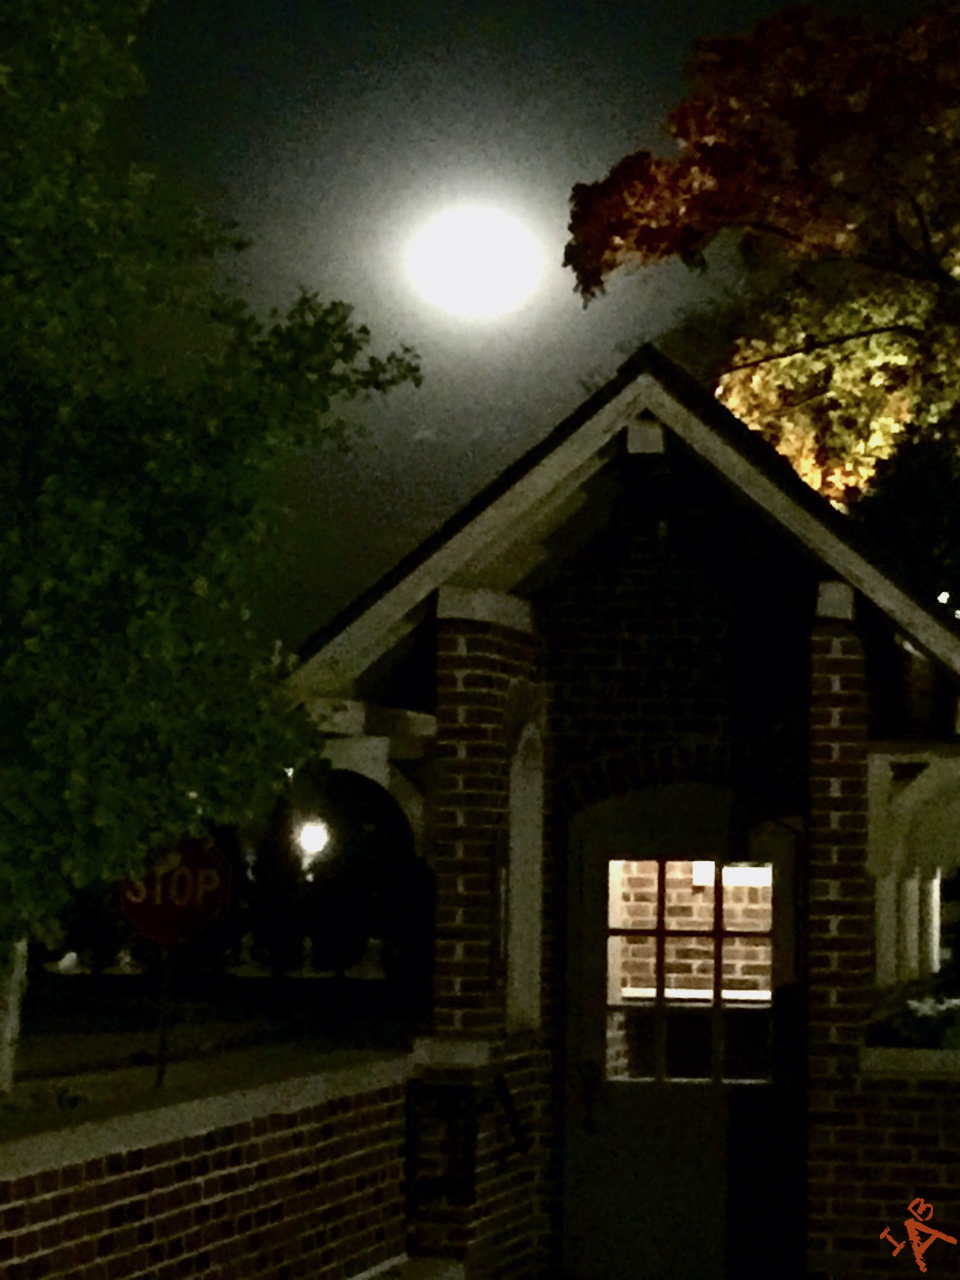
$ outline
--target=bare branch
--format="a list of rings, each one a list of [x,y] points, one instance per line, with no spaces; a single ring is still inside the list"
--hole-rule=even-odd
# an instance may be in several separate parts
[[[799,244],[804,242],[804,237],[770,223],[763,222],[749,223],[747,229],[760,234],[767,234]]]
[[[900,228],[896,209],[892,209],[888,216],[888,222],[890,237],[893,244],[915,262],[922,264],[922,269],[926,272],[930,268],[929,258],[914,247],[906,238]]]
[[[960,282],[938,265],[928,266],[914,271],[905,266],[893,264],[884,259],[867,256],[859,257],[851,256],[848,260],[880,271],[887,272],[921,283],[930,284],[955,293],[960,287]]]
[[[923,241],[925,254],[928,260],[937,261],[927,221],[922,208],[918,201],[911,192],[905,191],[918,223]]]
[[[806,354],[835,345],[887,332],[901,332],[918,339],[924,336],[923,331],[913,326],[905,325],[892,325],[888,326],[879,326],[838,337],[807,343],[789,350],[733,366],[727,372],[729,373],[801,354]]]
[[[952,292],[960,289],[960,282],[941,267],[932,253],[928,256],[921,253],[906,241],[891,214],[890,234],[893,240],[901,245],[920,265],[915,268],[872,255],[841,254],[834,258],[819,257],[812,260],[819,262],[832,261],[851,262],[900,277],[945,288]],[[797,244],[804,244],[804,236],[766,222],[749,223],[746,229],[759,234],[765,234]]]
[[[807,395],[789,400],[787,407],[792,410],[821,398],[828,394],[831,388],[832,380],[832,376]]]

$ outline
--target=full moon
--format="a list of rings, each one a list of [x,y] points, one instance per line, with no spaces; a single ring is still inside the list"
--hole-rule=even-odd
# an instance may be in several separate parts
[[[409,256],[410,273],[424,298],[451,313],[469,318],[493,317],[514,308],[529,294],[539,279],[542,268],[542,255],[536,240],[517,220],[495,209],[471,207],[451,210],[435,218],[415,238]]]

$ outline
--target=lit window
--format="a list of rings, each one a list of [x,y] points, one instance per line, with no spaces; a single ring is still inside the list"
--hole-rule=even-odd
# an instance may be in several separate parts
[[[607,1076],[613,1079],[768,1079],[772,960],[772,865],[723,865],[702,860],[610,860],[607,935]]]

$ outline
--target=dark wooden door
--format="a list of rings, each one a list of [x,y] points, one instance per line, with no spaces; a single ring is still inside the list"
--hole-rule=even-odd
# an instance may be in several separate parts
[[[569,873],[568,1031],[564,1155],[564,1272],[566,1280],[718,1280],[791,1273],[801,1246],[789,1224],[803,1208],[782,1200],[803,1195],[796,1150],[784,1126],[797,1104],[777,1065],[779,1049],[789,1041],[775,1014],[775,992],[794,987],[793,889],[796,833],[784,824],[768,824],[752,833],[749,862],[729,863],[729,793],[715,787],[657,787],[595,807],[574,822]]]

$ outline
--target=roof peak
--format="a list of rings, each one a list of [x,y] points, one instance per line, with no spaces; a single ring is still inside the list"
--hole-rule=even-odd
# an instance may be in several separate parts
[[[576,505],[578,489],[610,459],[612,445],[641,415],[658,420],[724,480],[821,559],[828,575],[843,579],[870,599],[929,652],[960,674],[960,639],[881,569],[861,546],[846,517],[808,487],[774,448],[727,410],[713,394],[651,343],[644,343],[620,365],[615,375],[372,586],[301,647],[302,666],[290,677],[295,686],[318,693],[343,694],[354,678],[410,631],[422,615],[427,599],[442,586],[484,586],[483,566],[510,564],[514,556],[520,573],[522,553],[529,551],[543,531]]]

